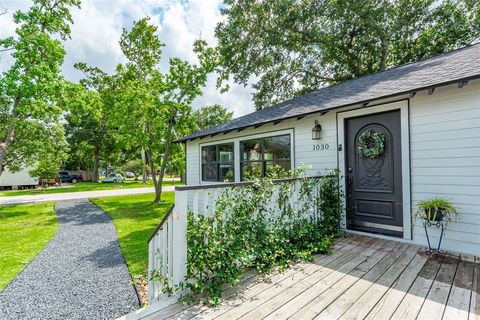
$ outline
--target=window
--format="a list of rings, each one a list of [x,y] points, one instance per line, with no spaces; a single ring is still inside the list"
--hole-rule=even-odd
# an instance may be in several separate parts
[[[290,134],[282,135],[248,140],[240,142],[241,156],[241,180],[249,180],[266,176],[270,172],[276,167],[282,168],[286,170],[291,170],[291,155]]]
[[[227,143],[225,144],[214,145],[202,147],[202,181],[219,181],[223,182],[230,181],[234,181],[234,143]]]

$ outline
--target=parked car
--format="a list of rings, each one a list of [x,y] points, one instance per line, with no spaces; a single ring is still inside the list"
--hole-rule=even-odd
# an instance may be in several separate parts
[[[125,182],[125,179],[121,174],[117,173],[113,173],[106,177],[101,181],[104,183],[121,183]]]
[[[127,171],[128,172],[125,172],[126,179],[127,178],[135,178],[135,174],[132,172]]]
[[[83,181],[83,177],[79,175],[71,174],[69,172],[65,171],[61,171],[60,173],[59,171],[59,177],[61,182],[68,182],[75,183],[81,181]]]

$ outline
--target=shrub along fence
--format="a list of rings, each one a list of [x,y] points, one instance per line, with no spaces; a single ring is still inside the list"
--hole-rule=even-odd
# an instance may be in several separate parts
[[[307,177],[302,169],[287,173],[292,178],[282,179],[265,178],[246,183],[238,184],[207,195],[207,199],[202,199],[202,211],[196,206],[188,205],[186,212],[186,260],[183,281],[175,281],[171,273],[165,272],[163,265],[151,272],[152,281],[160,283],[162,292],[169,295],[177,293],[190,298],[201,293],[211,305],[220,303],[221,291],[225,284],[235,284],[246,268],[255,268],[260,272],[269,272],[276,268],[284,269],[294,262],[312,259],[315,253],[325,253],[330,251],[334,238],[338,233],[342,198],[339,192],[337,171],[322,177]],[[198,201],[198,194],[193,193],[186,202]],[[161,261],[165,261],[161,251],[156,255]]]

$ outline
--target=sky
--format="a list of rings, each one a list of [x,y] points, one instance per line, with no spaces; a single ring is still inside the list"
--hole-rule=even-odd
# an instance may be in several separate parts
[[[125,61],[118,43],[123,28],[129,29],[135,21],[147,16],[151,18],[150,22],[158,27],[158,33],[161,40],[166,46],[164,47],[161,68],[166,71],[169,57],[178,57],[194,63],[195,56],[192,50],[194,41],[199,38],[206,40],[212,46],[216,44],[214,29],[217,23],[223,19],[220,13],[221,0],[82,0],[81,9],[72,9],[74,23],[71,27],[71,39],[65,43],[66,55],[63,70],[64,78],[76,82],[84,75],[72,67],[75,62],[85,62],[92,66],[96,66],[107,72],[113,72],[117,64]],[[203,95],[195,100],[193,104],[194,109],[207,105],[217,103],[222,105],[233,111],[235,118],[255,110],[251,97],[251,88],[232,83],[229,92],[222,94],[216,90],[215,81],[215,76],[211,75]],[[0,0],[0,12],[6,9],[8,14],[0,15],[0,38],[15,35],[15,25],[12,18],[13,13],[17,10],[26,10],[31,5],[31,1],[23,0]],[[11,62],[8,56],[3,55],[0,59],[0,72],[5,71]]]

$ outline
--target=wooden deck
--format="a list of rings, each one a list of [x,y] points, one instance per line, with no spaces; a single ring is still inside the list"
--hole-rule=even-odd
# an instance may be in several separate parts
[[[453,254],[427,256],[424,248],[415,245],[360,236],[356,236],[338,241],[332,254],[318,256],[316,262],[299,264],[281,273],[274,273],[263,279],[248,271],[237,286],[224,290],[225,300],[220,307],[214,308],[198,305],[188,306],[177,303],[151,314],[143,319],[341,319],[431,319],[480,320],[480,258]]]

